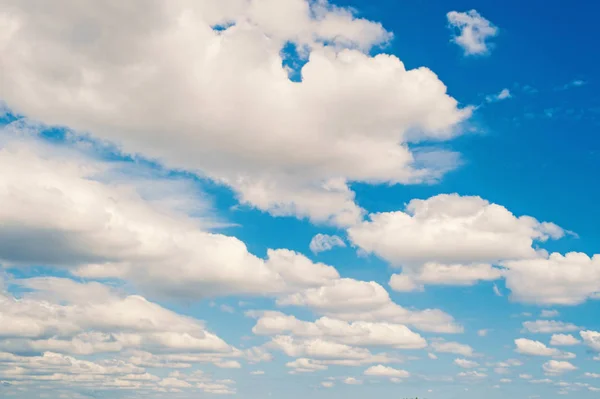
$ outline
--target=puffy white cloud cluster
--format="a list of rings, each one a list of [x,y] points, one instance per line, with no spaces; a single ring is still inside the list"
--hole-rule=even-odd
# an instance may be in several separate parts
[[[198,221],[163,203],[157,204],[144,198],[136,182],[106,182],[116,166],[110,163],[93,161],[71,153],[30,143],[24,144],[12,141],[0,149],[0,169],[7,171],[0,176],[0,200],[3,205],[0,211],[0,260],[9,265],[45,264],[69,268],[77,275],[88,278],[118,278],[130,280],[149,292],[182,297],[202,297],[220,294],[246,294],[269,295],[309,287],[316,287],[340,276],[333,267],[311,261],[301,254],[284,249],[269,250],[266,261],[249,253],[244,243],[233,237],[212,233],[201,226]]]
[[[23,287],[34,291],[17,299],[7,294],[0,296],[1,307],[0,315],[3,322],[0,328],[0,350],[15,352],[54,352],[83,355],[112,352],[120,352],[128,349],[147,350],[159,353],[168,352],[213,353],[217,359],[221,353],[226,356],[236,353],[237,349],[233,348],[216,335],[206,330],[202,323],[197,320],[174,313],[138,295],[123,296],[98,283],[77,283],[72,280],[47,277],[17,281]]]
[[[43,122],[68,126],[118,144],[125,151],[159,160],[172,167],[194,171],[231,187],[238,194],[240,202],[277,215],[291,215],[339,225],[350,225],[360,220],[363,212],[347,185],[349,181],[407,183],[436,179],[453,166],[455,156],[440,150],[422,156],[409,150],[407,143],[422,138],[446,140],[460,133],[459,124],[470,116],[471,108],[460,108],[456,100],[446,94],[446,87],[428,67],[407,70],[397,57],[385,54],[371,55],[371,48],[387,42],[392,36],[378,23],[356,17],[349,9],[333,6],[326,1],[288,0],[133,1],[124,8],[119,0],[104,2],[86,1],[75,7],[67,0],[45,6],[33,1],[4,0],[0,5],[0,46],[3,56],[3,74],[12,77],[3,83],[3,99],[16,111]],[[301,82],[290,80],[287,63],[302,58]],[[295,47],[297,56],[288,54],[287,47]]]
[[[462,327],[456,323],[451,316],[438,309],[412,310],[404,308],[392,301],[387,291],[379,283],[344,278],[335,280],[328,284],[317,288],[311,288],[282,297],[277,300],[278,305],[306,306],[323,315],[347,321],[358,320],[369,322],[385,322],[399,324],[409,324],[421,330],[442,333],[453,333],[462,332]]]
[[[427,346],[426,340],[420,335],[412,331],[404,325],[385,322],[371,322],[359,321],[349,322],[342,320],[325,317],[320,318],[314,322],[302,321],[293,316],[278,312],[268,311],[261,314],[252,330],[255,334],[271,336],[285,334],[291,334],[298,337],[311,338],[321,338],[344,344],[358,346],[386,346],[398,349],[421,349]]]

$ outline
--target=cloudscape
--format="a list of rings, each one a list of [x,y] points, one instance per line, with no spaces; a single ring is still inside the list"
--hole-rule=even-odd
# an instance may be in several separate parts
[[[600,390],[600,107],[596,20],[600,8],[592,2],[527,1],[365,0],[0,0],[0,397],[20,399],[189,399],[213,397],[315,399],[380,397],[441,399],[598,397]]]

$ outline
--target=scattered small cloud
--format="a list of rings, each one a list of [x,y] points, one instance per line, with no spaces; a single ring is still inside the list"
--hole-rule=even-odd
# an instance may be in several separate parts
[[[455,32],[452,41],[464,49],[464,55],[479,55],[489,53],[491,45],[486,41],[498,34],[498,28],[485,18],[480,15],[476,10],[471,10],[467,12],[462,12],[452,11],[447,14],[449,25]]]
[[[560,313],[556,310],[542,310],[540,314],[540,317],[545,318],[553,318],[559,316]]]
[[[565,84],[561,86],[556,87],[555,90],[559,91],[564,90],[568,90],[568,89],[580,87],[585,85],[589,82],[580,79],[576,79],[572,81]]]
[[[322,252],[328,251],[336,247],[347,247],[341,237],[335,235],[317,234],[312,239],[310,243],[309,247],[312,252],[316,254]]]
[[[234,308],[228,305],[224,304],[223,304],[219,306],[220,310],[226,313],[235,313],[235,312]]]
[[[490,95],[486,96],[486,100],[488,103],[501,101],[507,99],[512,98],[512,95],[509,89],[505,88],[498,93],[493,95]]]

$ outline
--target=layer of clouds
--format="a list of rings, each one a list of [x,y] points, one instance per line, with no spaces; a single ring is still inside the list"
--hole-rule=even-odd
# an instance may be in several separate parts
[[[325,317],[320,318],[314,322],[302,321],[293,316],[271,311],[261,312],[261,314],[252,330],[254,334],[270,336],[284,334],[291,334],[297,337],[317,337],[344,344],[359,346],[387,346],[399,349],[421,349],[427,346],[426,340],[420,335],[401,324],[393,324],[385,322],[378,323],[359,321],[351,322]]]
[[[374,253],[396,266],[413,267],[432,262],[443,264],[458,264],[489,263],[507,259],[535,258],[538,252],[531,246],[535,241],[543,242],[551,238],[560,238],[565,234],[561,228],[552,223],[540,222],[529,216],[516,216],[504,207],[474,196],[462,196],[455,194],[442,194],[424,200],[416,199],[411,200],[402,211],[371,214],[369,220],[348,229],[348,236],[353,243],[369,253]]]
[[[410,310],[402,307],[392,301],[387,291],[378,283],[345,278],[334,280],[329,284],[316,288],[311,288],[279,298],[276,302],[282,306],[305,306],[320,314],[339,319],[349,321],[358,320],[370,322],[383,322],[399,324],[407,324],[421,330],[442,333],[453,333],[462,332],[462,327],[456,323],[451,316],[438,309]]]
[[[0,259],[7,265],[45,264],[68,268],[79,276],[87,278],[119,278],[129,280],[149,292],[182,297],[201,297],[219,294],[249,294],[266,295],[319,286],[340,276],[333,267],[311,261],[301,254],[285,249],[269,250],[264,260],[249,253],[244,243],[233,237],[213,233],[203,228],[197,220],[171,207],[160,206],[143,197],[135,182],[110,182],[105,179],[114,175],[113,164],[97,161],[32,142],[10,141],[0,149],[0,167],[7,172],[0,175],[0,200],[3,205],[0,211]]]
[[[187,169],[233,188],[241,202],[276,215],[291,215],[321,223],[348,225],[361,221],[363,211],[356,203],[347,182],[410,183],[435,180],[455,165],[454,156],[440,149],[422,158],[407,147],[409,142],[421,139],[447,140],[461,133],[459,124],[470,116],[472,108],[460,108],[457,101],[446,94],[446,87],[428,67],[407,70],[397,57],[385,54],[370,55],[373,48],[388,42],[392,36],[380,24],[355,17],[350,10],[330,5],[326,1],[290,0],[225,0],[164,2],[135,0],[123,8],[118,0],[105,2],[87,1],[76,7],[66,0],[43,6],[36,2],[7,0],[0,5],[1,41],[4,75],[12,77],[3,84],[3,96],[9,107],[39,121],[69,127],[114,142],[125,151],[159,160],[171,167]],[[291,44],[305,63],[301,71],[301,82],[290,80],[284,61],[296,59],[282,50]]]

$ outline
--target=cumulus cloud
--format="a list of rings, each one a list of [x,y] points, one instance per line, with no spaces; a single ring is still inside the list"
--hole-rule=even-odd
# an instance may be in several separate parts
[[[435,262],[447,265],[455,263],[461,264],[488,263],[506,259],[518,259],[535,257],[537,253],[532,246],[533,241],[545,241],[551,238],[560,238],[564,233],[561,228],[552,223],[540,222],[529,216],[517,217],[500,205],[490,203],[479,197],[460,196],[456,194],[441,194],[425,200],[415,199],[410,201],[403,211],[370,214],[370,220],[347,229],[351,241],[367,252],[375,254],[397,266],[412,266]]]
[[[570,346],[577,345],[582,342],[576,338],[572,335],[568,334],[553,334],[551,338],[550,344],[556,346]]]
[[[426,340],[420,335],[412,331],[404,325],[381,322],[376,323],[360,321],[349,322],[327,317],[322,317],[314,322],[302,321],[293,316],[271,311],[263,313],[252,330],[257,335],[278,335],[290,333],[298,337],[318,337],[344,344],[360,346],[388,346],[399,349],[420,349],[427,346]]]
[[[371,376],[385,377],[394,378],[406,378],[410,377],[410,373],[404,370],[394,368],[381,365],[377,365],[369,368],[365,370],[364,375]]]
[[[471,10],[466,12],[462,12],[452,11],[447,14],[447,18],[450,26],[456,32],[453,38],[453,42],[463,48],[465,55],[475,55],[488,53],[491,46],[487,41],[498,34],[498,28],[488,20],[482,16],[475,10]]]
[[[574,358],[575,354],[568,352],[563,352],[555,348],[548,347],[541,342],[522,338],[520,338],[515,340],[516,350],[517,352],[525,355],[540,356],[544,356],[567,359]]]
[[[9,107],[36,120],[69,127],[115,143],[126,152],[148,156],[174,168],[186,169],[233,188],[241,202],[278,216],[291,215],[316,222],[349,225],[361,220],[363,211],[356,203],[347,182],[413,183],[437,179],[452,165],[448,165],[449,153],[439,150],[424,158],[409,149],[408,143],[420,138],[447,140],[462,132],[458,125],[470,116],[472,108],[460,108],[457,101],[446,94],[446,87],[429,68],[406,69],[401,60],[389,54],[370,55],[373,48],[389,41],[392,35],[378,23],[356,17],[349,9],[331,5],[326,1],[291,0],[211,1],[182,0],[174,4],[138,0],[122,8],[119,1],[101,2],[88,1],[76,8],[65,0],[44,8],[32,1],[7,1],[0,9],[4,74],[12,77],[3,85],[3,96]],[[298,82],[289,78],[284,46],[293,45],[304,62]],[[74,27],[68,31],[56,30],[56,26]]]
[[[571,252],[564,255],[557,253],[553,253],[546,257],[541,257],[508,261],[502,263],[509,269],[506,275],[506,285],[512,292],[511,297],[521,302],[541,304],[576,305],[584,302],[588,299],[598,297],[600,293],[600,255],[595,255],[591,257],[582,253]]]
[[[320,287],[308,289],[279,298],[276,302],[282,306],[306,306],[321,314],[343,320],[360,320],[368,322],[374,322],[383,321],[388,323],[409,324],[420,330],[444,333],[453,333],[462,332],[462,327],[456,323],[452,317],[438,309],[412,310],[405,309],[392,301],[387,291],[379,283],[342,278]]]
[[[585,344],[587,345],[594,350],[598,352],[600,352],[600,332],[589,330],[585,331],[581,331],[580,334]]]
[[[561,321],[549,320],[537,320],[535,321],[529,321],[523,322],[523,326],[528,332],[535,333],[550,333],[577,331],[580,328],[571,323],[566,323]]]
[[[137,295],[120,295],[104,285],[97,283],[78,283],[73,280],[49,277],[18,280],[18,284],[32,292],[17,299],[6,294],[0,296],[2,324],[0,328],[0,350],[13,352],[44,351],[85,355],[100,353],[118,352],[129,349],[141,349],[158,352],[214,353],[216,359],[236,353],[237,349],[233,348],[215,334],[208,332],[200,321],[174,313]]]
[[[115,165],[86,158],[78,154],[30,142],[25,144],[11,140],[0,149],[0,168],[13,172],[0,175],[0,200],[3,204],[0,214],[0,259],[8,266],[39,264],[67,267],[79,276],[89,278],[119,278],[129,280],[149,292],[172,296],[193,297],[235,293],[266,295],[319,286],[340,276],[333,267],[311,261],[301,254],[285,249],[269,250],[264,260],[249,253],[244,243],[233,237],[214,233],[202,227],[197,220],[169,206],[154,203],[141,194],[136,182],[121,181],[107,182],[107,178],[114,175]]]
[[[328,251],[336,247],[345,247],[346,245],[344,241],[339,237],[335,235],[317,234],[312,239],[310,243],[309,247],[312,252],[316,254],[322,252]]]
[[[464,286],[470,286],[482,281],[490,281],[498,279],[502,277],[503,273],[501,269],[495,268],[488,264],[459,265],[461,264],[446,265],[435,263],[425,263],[418,271],[413,272],[409,269],[402,274],[393,274],[389,282],[390,287],[396,291],[405,292],[420,290],[424,289],[424,285],[441,285]]]
[[[574,365],[567,361],[551,360],[543,364],[543,369],[546,374],[551,375],[559,375],[568,372],[573,371],[577,369]]]
[[[441,340],[439,341],[435,341],[431,343],[431,346],[434,351],[441,353],[449,353],[461,355],[467,357],[474,357],[475,353],[472,347],[468,345],[455,342],[449,342]]]

